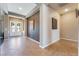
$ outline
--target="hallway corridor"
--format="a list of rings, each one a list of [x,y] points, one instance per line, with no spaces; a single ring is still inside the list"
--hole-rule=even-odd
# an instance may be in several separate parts
[[[73,42],[61,39],[61,40],[56,43],[55,43],[44,49],[40,48],[38,44],[32,41],[27,38],[20,37],[16,37],[16,38],[5,39],[3,44],[1,45],[0,50],[0,55],[4,56],[8,56],[6,55],[11,56],[9,55],[14,56],[55,56],[53,55],[58,56],[62,56],[60,55],[65,56],[73,56],[71,55],[77,56],[78,54],[77,44]]]

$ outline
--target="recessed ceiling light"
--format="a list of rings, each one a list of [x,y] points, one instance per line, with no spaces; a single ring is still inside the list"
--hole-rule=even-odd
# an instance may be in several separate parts
[[[17,9],[22,10],[22,8],[20,7]]]
[[[69,9],[65,9],[65,12],[69,11]]]

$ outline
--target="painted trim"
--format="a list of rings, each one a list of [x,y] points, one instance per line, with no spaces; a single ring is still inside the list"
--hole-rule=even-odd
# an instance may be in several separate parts
[[[41,43],[29,37],[26,37],[29,39],[34,42],[38,44],[39,44]]]
[[[74,40],[66,38],[59,38],[62,39],[70,41],[77,42],[77,40]]]
[[[37,12],[39,11],[40,6],[37,6],[31,10],[30,13],[27,14],[26,17],[27,18],[31,16]]]
[[[8,15],[8,17],[18,18],[21,19],[25,20],[25,18],[13,15]]]
[[[38,47],[45,48],[51,45],[52,44],[53,44],[59,41],[59,39],[57,40],[55,40],[48,44],[49,45],[44,46],[40,46]]]

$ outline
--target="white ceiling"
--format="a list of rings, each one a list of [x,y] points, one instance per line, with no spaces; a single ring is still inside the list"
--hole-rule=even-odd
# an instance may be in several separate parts
[[[32,10],[36,7],[38,7],[38,5],[34,3],[8,3],[8,11],[12,12],[26,16],[27,16],[27,14],[31,13]],[[64,11],[65,9],[69,9],[69,11],[71,11],[77,8],[77,4],[75,3],[48,3],[47,5],[49,6],[56,11],[61,14],[66,13]],[[19,8],[22,8],[22,10],[17,9]]]
[[[8,11],[12,12],[26,16],[29,12],[30,14],[30,11],[34,9],[37,5],[38,4],[30,3],[8,3]],[[19,8],[22,8],[20,11]]]
[[[70,11],[77,9],[77,3],[49,3],[48,6],[49,6],[56,11],[61,14],[65,13],[65,9],[69,9],[67,10]]]

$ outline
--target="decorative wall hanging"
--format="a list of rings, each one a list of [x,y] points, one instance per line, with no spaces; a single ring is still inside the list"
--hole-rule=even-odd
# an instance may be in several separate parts
[[[57,29],[57,19],[53,18],[52,19],[52,29]]]

